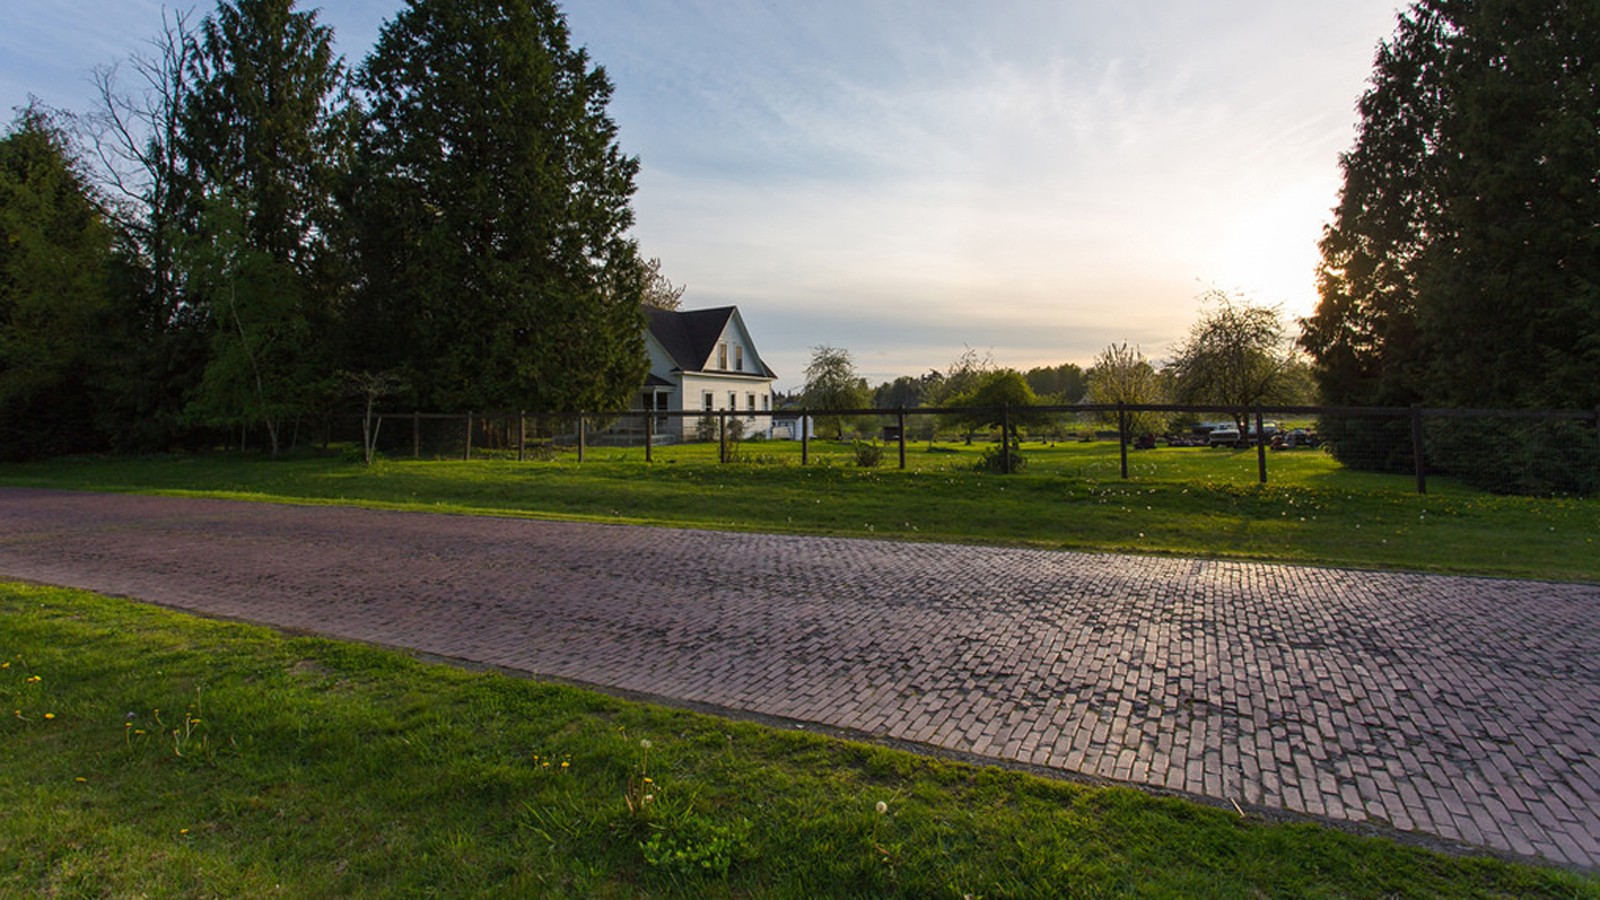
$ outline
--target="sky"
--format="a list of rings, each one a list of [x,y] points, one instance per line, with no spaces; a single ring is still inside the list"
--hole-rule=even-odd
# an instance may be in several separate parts
[[[1342,184],[1338,157],[1354,141],[1355,104],[1366,85],[1377,44],[1392,33],[1402,4],[1393,0],[1124,0],[995,0],[983,4],[934,0],[571,0],[563,5],[574,37],[607,70],[616,88],[610,109],[624,152],[640,157],[634,236],[674,283],[685,285],[684,308],[738,305],[781,389],[799,387],[814,346],[845,347],[870,383],[945,368],[968,348],[1019,369],[1070,362],[1086,365],[1107,344],[1129,342],[1155,361],[1167,357],[1201,311],[1197,298],[1213,287],[1281,308],[1290,321],[1314,308],[1317,241]],[[0,102],[15,109],[33,95],[49,106],[85,113],[95,103],[91,71],[148,51],[166,9],[208,14],[215,6],[143,0],[2,0],[0,12]],[[339,52],[358,65],[403,0],[300,0],[335,29]]]

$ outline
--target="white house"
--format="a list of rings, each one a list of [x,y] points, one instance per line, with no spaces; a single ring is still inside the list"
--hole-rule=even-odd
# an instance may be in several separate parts
[[[638,408],[657,411],[705,412],[730,410],[751,413],[746,422],[747,429],[768,429],[771,417],[753,415],[772,411],[772,385],[777,376],[762,360],[736,306],[691,311],[647,310],[646,342],[651,369],[640,394]],[[655,433],[680,439],[695,436],[696,417],[660,416],[655,423]]]

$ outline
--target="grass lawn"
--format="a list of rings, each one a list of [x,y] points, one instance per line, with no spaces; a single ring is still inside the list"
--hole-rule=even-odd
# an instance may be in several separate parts
[[[271,461],[249,453],[149,459],[86,459],[0,466],[0,483],[110,491],[188,493],[296,502],[333,502],[465,513],[523,515],[704,528],[879,537],[1284,561],[1600,582],[1600,500],[1499,497],[1433,478],[1427,495],[1417,495],[1411,477],[1350,472],[1316,450],[1269,454],[1269,484],[1258,485],[1255,451],[1164,448],[1131,454],[1129,480],[1122,481],[1114,442],[1027,445],[1027,471],[1007,477],[972,470],[980,448],[954,444],[910,444],[907,471],[899,471],[893,445],[879,468],[857,468],[849,444],[813,441],[811,465],[801,467],[797,442],[746,442],[739,462],[718,465],[714,443],[660,448],[648,464],[639,449],[591,449],[580,466],[570,450],[544,462],[387,460],[369,469],[331,455],[303,454]]]
[[[1600,880],[1566,872],[1446,855],[1306,824],[1280,824],[1126,789],[1088,787],[619,700],[576,689],[422,662],[392,652],[192,617],[82,592],[0,583],[0,896],[389,896],[1111,896],[1600,896]]]

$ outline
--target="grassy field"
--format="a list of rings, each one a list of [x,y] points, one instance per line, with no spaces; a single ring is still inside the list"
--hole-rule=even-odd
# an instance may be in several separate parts
[[[1285,561],[1600,582],[1600,501],[1499,497],[1433,478],[1427,495],[1416,495],[1412,478],[1349,472],[1320,451],[1270,453],[1269,484],[1259,485],[1254,451],[1165,448],[1132,454],[1129,481],[1121,480],[1115,443],[1027,445],[1027,471],[1007,477],[972,470],[980,448],[955,444],[911,444],[907,471],[898,471],[892,445],[879,468],[857,467],[850,444],[815,441],[810,465],[801,467],[797,442],[747,442],[737,463],[717,464],[715,444],[659,448],[654,463],[644,463],[641,450],[591,449],[582,465],[569,450],[550,461],[520,463],[506,459],[382,461],[370,469],[328,453],[269,460],[249,453],[149,459],[88,459],[0,466],[0,483],[113,491],[187,493],[296,502],[333,502],[463,513],[521,515],[717,529],[769,531]]]
[[[576,689],[420,662],[392,652],[205,620],[80,592],[0,583],[0,896],[751,896],[1064,897],[1069,896],[1600,897],[1600,880],[1567,872],[1455,857],[1303,823],[1287,825],[1120,788],[1094,788],[618,700]]]

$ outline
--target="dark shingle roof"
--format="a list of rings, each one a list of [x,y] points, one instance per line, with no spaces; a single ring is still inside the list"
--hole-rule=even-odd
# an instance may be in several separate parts
[[[647,309],[650,332],[672,358],[675,368],[682,371],[704,371],[719,339],[737,310],[735,306],[686,311]],[[776,378],[775,373],[761,361],[762,374],[768,378]]]
[[[650,331],[672,358],[677,369],[688,371],[699,371],[703,370],[735,309],[731,306],[702,310],[684,311],[648,309]]]

